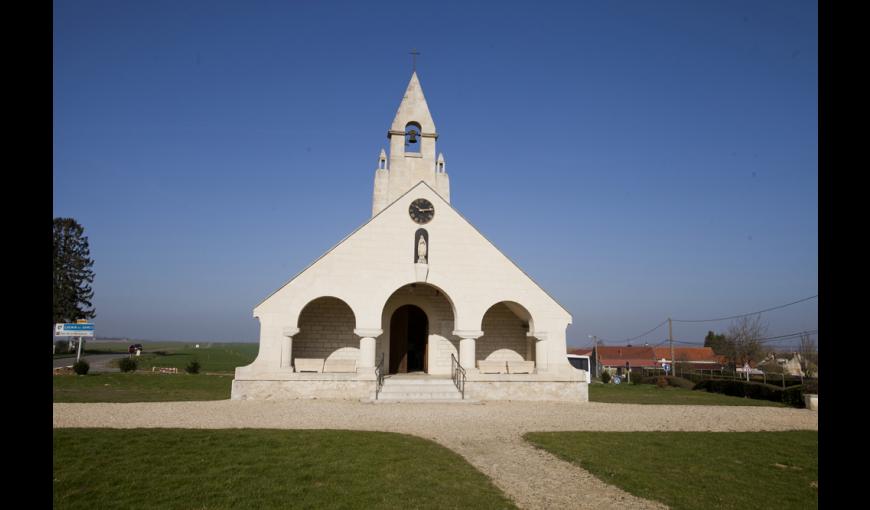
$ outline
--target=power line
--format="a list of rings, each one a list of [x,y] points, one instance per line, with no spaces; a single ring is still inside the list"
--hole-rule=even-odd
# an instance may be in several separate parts
[[[809,331],[804,331],[783,335],[765,338],[757,339],[761,342],[772,341],[781,341],[786,339],[797,338],[802,336],[806,334],[811,336],[815,336],[818,332],[818,330],[807,330]]]
[[[818,297],[818,294],[792,302],[778,306],[754,312],[732,316],[713,319],[693,320],[687,320],[673,319],[674,322],[692,323],[707,322],[712,322],[732,319],[744,317],[758,314],[782,308],[813,299]]]
[[[756,339],[760,342],[779,341],[790,339],[797,338],[806,334],[811,336],[815,336],[818,334],[818,330],[808,330],[804,331],[770,337]],[[674,339],[674,343],[677,343],[687,345],[691,345],[702,346],[703,344],[698,342],[678,341]],[[660,345],[668,340],[665,340],[656,345]]]
[[[779,309],[810,300],[818,297],[818,294],[789,303],[754,312],[726,317],[711,319],[692,320],[684,319],[669,319],[673,322],[692,323],[713,322],[738,318],[745,317]],[[642,337],[658,329],[668,322],[669,318],[665,320],[653,328],[641,334],[625,340],[626,343]],[[609,341],[600,337],[597,337],[598,339],[607,341]],[[679,343],[687,343],[685,342],[676,342]]]
[[[656,330],[668,322],[667,318],[663,322],[646,332],[626,340],[626,342],[629,342],[635,340],[644,336]]]

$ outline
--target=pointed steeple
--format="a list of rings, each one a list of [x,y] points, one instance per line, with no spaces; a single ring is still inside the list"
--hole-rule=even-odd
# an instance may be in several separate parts
[[[390,144],[387,162],[382,151],[375,177],[372,212],[374,216],[421,181],[425,182],[446,200],[450,201],[449,179],[444,167],[443,155],[436,160],[436,147],[438,135],[416,72],[413,72],[402,100],[387,135]]]
[[[404,132],[406,125],[411,122],[415,122],[419,124],[423,133],[432,134],[436,133],[435,125],[430,113],[428,107],[419,79],[415,71],[411,77],[400,105],[391,126],[391,131],[400,131]]]

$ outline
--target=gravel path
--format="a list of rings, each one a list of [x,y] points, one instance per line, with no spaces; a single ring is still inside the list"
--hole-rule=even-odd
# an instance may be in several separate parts
[[[526,432],[568,430],[591,431],[747,431],[803,429],[818,430],[818,413],[808,410],[765,407],[695,406],[660,406],[590,403],[581,404],[555,403],[488,402],[474,405],[452,404],[369,404],[357,402],[317,400],[267,401],[227,401],[113,404],[54,404],[54,427],[263,428],[294,429],[343,429],[400,432],[431,439],[455,451],[488,476],[520,507],[525,509],[568,508],[599,508],[616,504],[623,508],[666,508],[659,503],[638,498],[599,480],[583,469],[533,447],[520,437]]]

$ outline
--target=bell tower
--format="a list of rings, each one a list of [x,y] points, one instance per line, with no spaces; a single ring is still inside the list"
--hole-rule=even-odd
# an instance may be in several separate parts
[[[449,179],[445,169],[443,154],[436,155],[436,143],[438,135],[416,72],[414,72],[406,89],[404,96],[387,134],[390,143],[389,158],[382,149],[375,177],[372,211],[372,217],[386,207],[420,181],[424,181],[449,202]]]

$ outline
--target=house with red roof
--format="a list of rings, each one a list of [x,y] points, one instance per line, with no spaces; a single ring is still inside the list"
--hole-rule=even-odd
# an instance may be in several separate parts
[[[670,347],[630,346],[602,346],[593,346],[591,357],[592,372],[599,378],[602,372],[607,371],[614,375],[622,375],[629,371],[637,371],[637,369],[652,368],[663,369],[665,364],[673,367],[675,359],[680,368],[687,370],[720,370],[726,363],[722,356],[715,354],[711,347],[674,347],[672,356]]]
[[[657,366],[655,358],[655,352],[653,348],[648,346],[639,347],[630,345],[626,346],[603,346],[599,345],[594,347],[592,361],[593,372],[598,378],[604,370],[617,375],[622,375],[627,371],[639,368],[653,368]]]
[[[670,347],[654,347],[656,364],[661,368],[664,363],[673,364],[675,360],[680,365],[682,369],[691,370],[720,370],[725,366],[726,362],[723,357],[718,355],[709,347],[674,347],[673,360]]]

